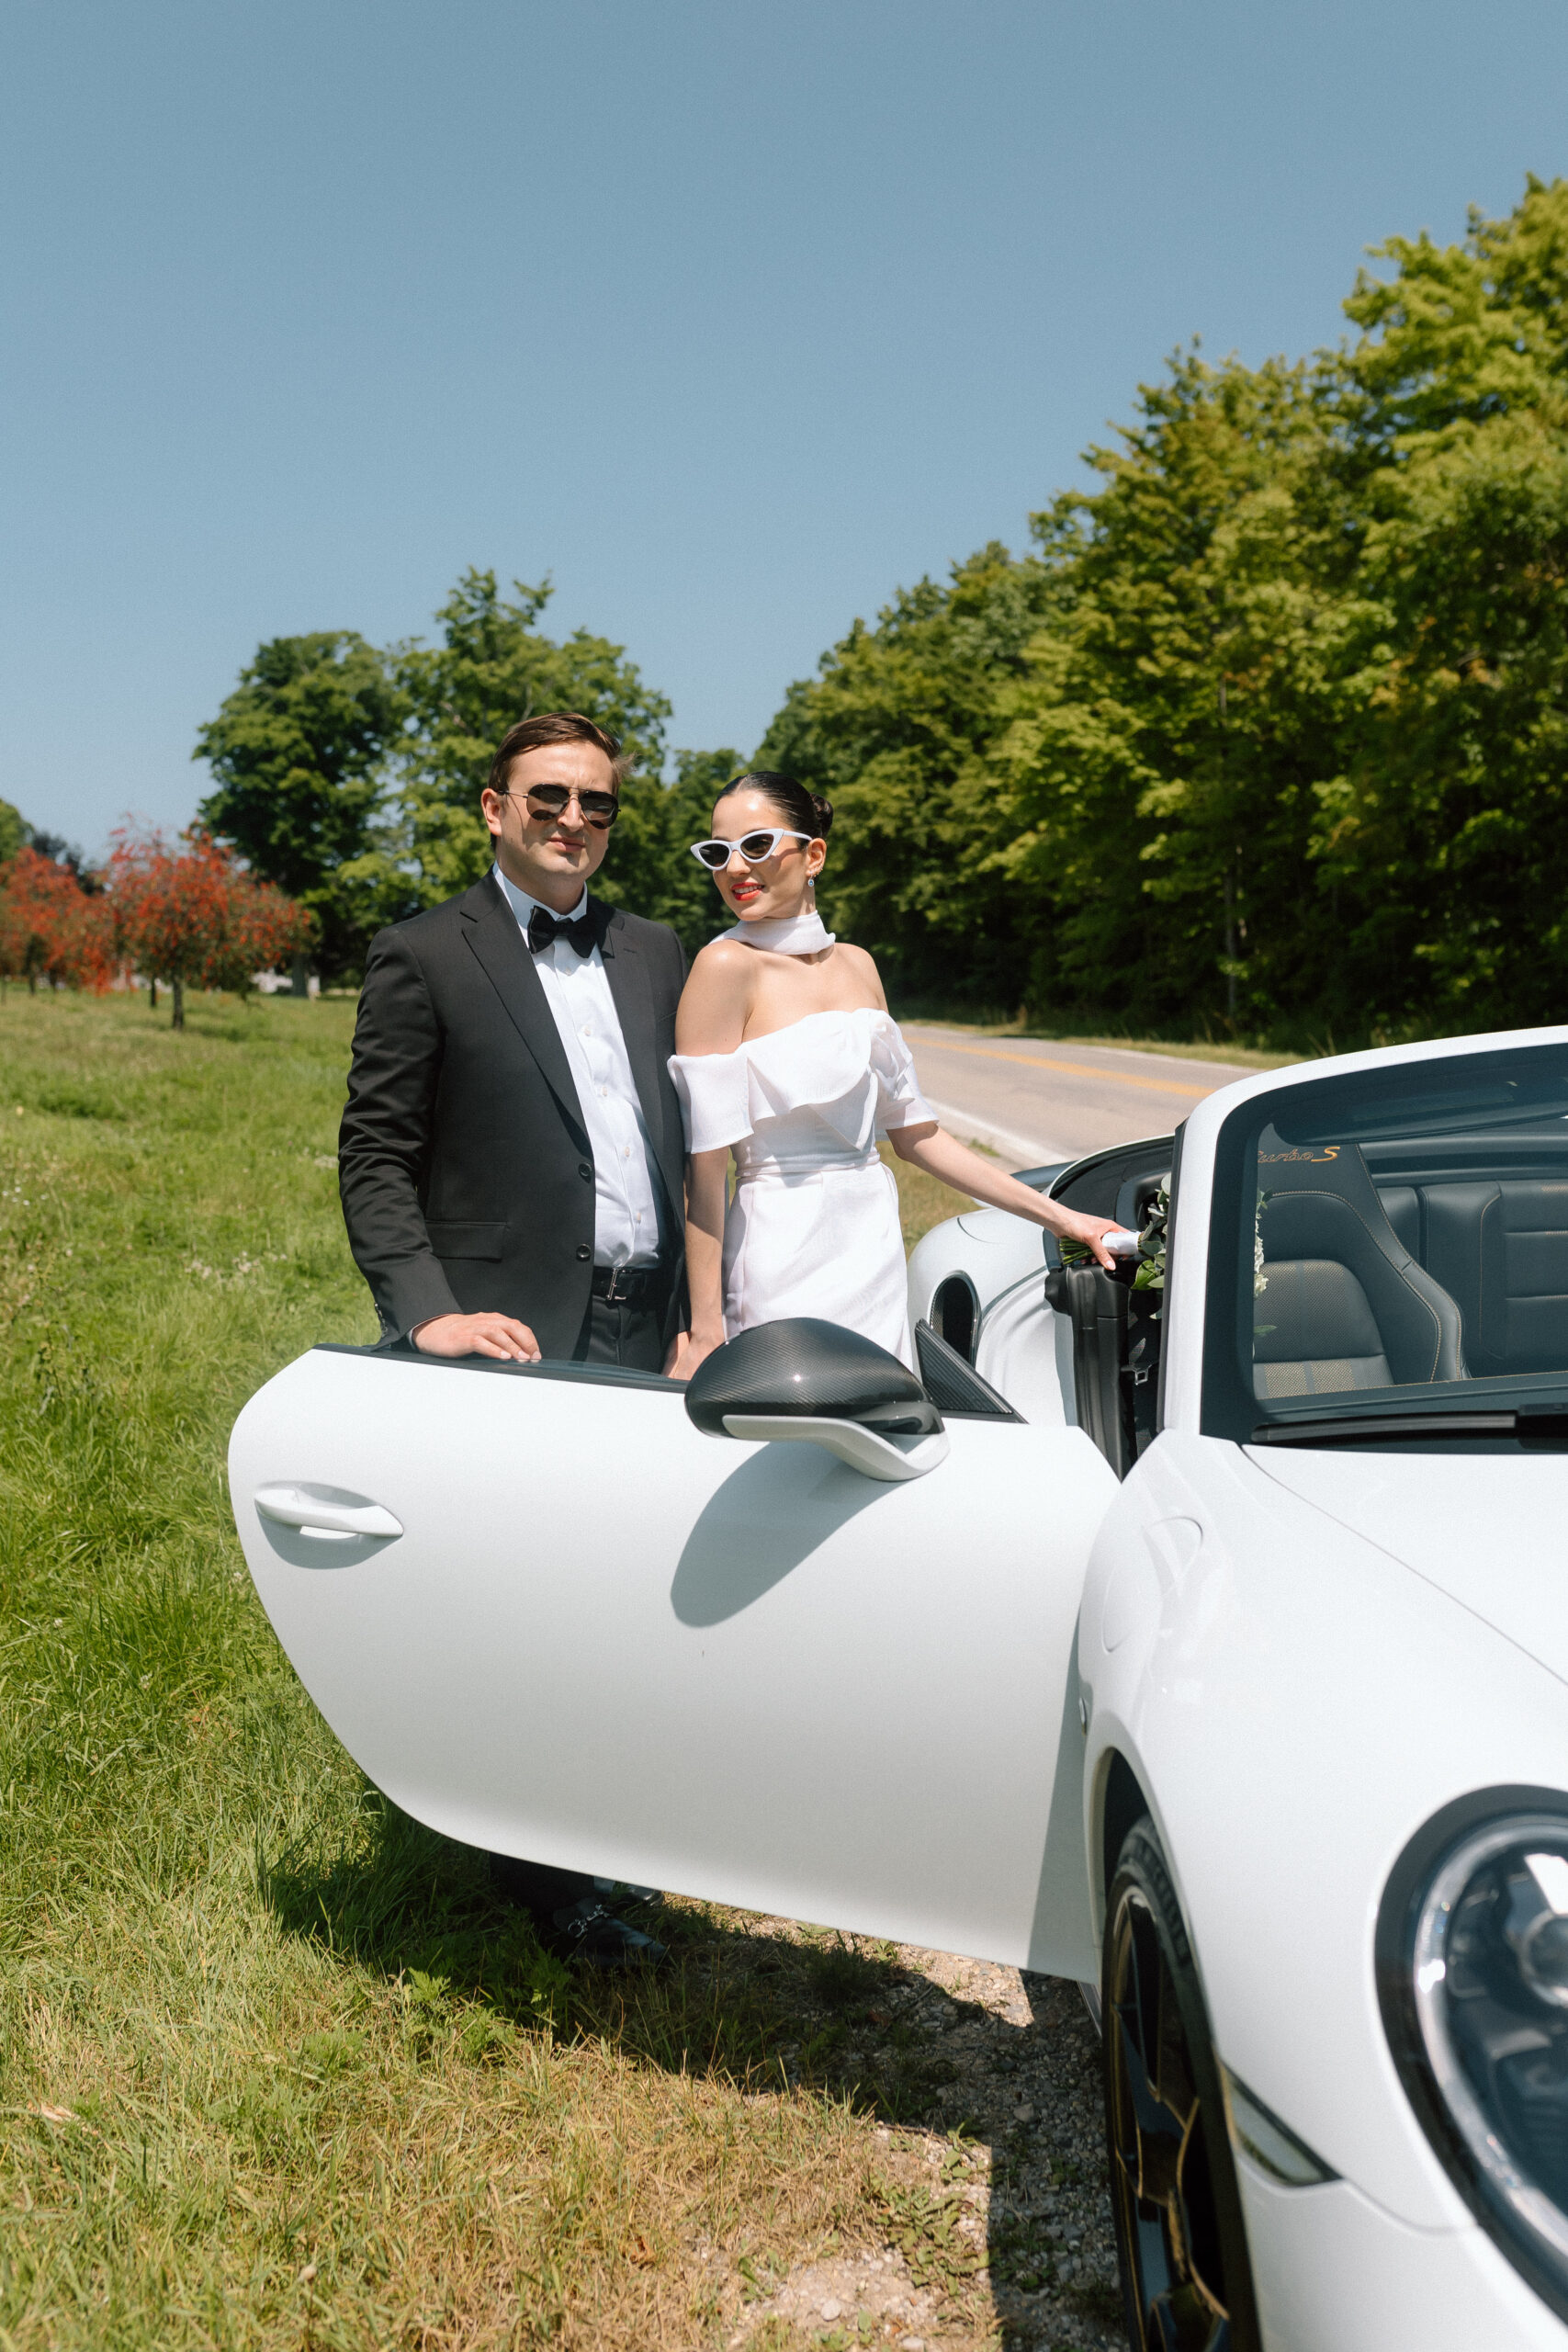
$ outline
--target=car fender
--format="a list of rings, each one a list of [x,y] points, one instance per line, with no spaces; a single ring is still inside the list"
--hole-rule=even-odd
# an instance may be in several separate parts
[[[910,1253],[907,1274],[910,1320],[929,1319],[931,1303],[942,1283],[955,1273],[969,1281],[978,1309],[983,1315],[1002,1294],[1032,1276],[1043,1282],[1045,1268],[1039,1227],[1006,1211],[976,1207],[946,1219],[926,1234]]]
[[[1087,1705],[1086,1831],[1096,1882],[1100,1826],[1111,1759],[1120,1755],[1137,1780],[1163,1841],[1189,1927],[1219,2054],[1334,2170],[1404,2222],[1423,2229],[1468,2226],[1470,2218],[1419,2129],[1395,2074],[1381,2023],[1372,1959],[1376,1916],[1387,1875],[1410,1837],[1447,1802],[1506,1782],[1568,1787],[1568,1705],[1562,1685],[1531,1657],[1382,1551],[1268,1478],[1235,1443],[1166,1431],[1117,1494],[1093,1549],[1079,1623],[1079,1671]]]

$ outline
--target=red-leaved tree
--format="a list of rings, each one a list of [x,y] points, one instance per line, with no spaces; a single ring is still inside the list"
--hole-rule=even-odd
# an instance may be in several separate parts
[[[121,954],[152,979],[166,981],[173,995],[173,1027],[184,1029],[186,988],[248,990],[255,973],[309,947],[315,925],[308,910],[269,884],[259,883],[236,864],[231,853],[195,828],[174,848],[160,832],[117,831],[108,871],[108,895]]]
[[[34,993],[41,978],[51,983],[102,990],[108,986],[113,969],[114,929],[109,909],[102,894],[85,890],[71,869],[26,846],[0,872],[0,978],[24,978]]]

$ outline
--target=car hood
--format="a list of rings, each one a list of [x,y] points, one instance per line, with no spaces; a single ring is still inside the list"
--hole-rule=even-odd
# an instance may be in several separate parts
[[[1464,1606],[1566,1681],[1568,1673],[1568,1456],[1511,1456],[1462,1453],[1406,1454],[1249,1447],[1247,1455],[1268,1476],[1373,1543]]]

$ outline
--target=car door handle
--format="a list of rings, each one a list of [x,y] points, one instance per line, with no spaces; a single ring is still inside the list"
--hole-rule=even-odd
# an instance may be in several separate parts
[[[258,1513],[275,1522],[310,1533],[348,1537],[397,1538],[404,1532],[402,1524],[390,1511],[368,1499],[349,1497],[337,1490],[312,1489],[310,1486],[280,1483],[265,1486],[255,1490],[254,1500]]]

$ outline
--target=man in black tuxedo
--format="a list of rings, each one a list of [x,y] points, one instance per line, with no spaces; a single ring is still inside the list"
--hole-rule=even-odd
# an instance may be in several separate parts
[[[368,955],[340,1140],[340,1189],[352,1251],[373,1293],[386,1344],[451,1357],[600,1362],[657,1373],[672,1362],[682,1334],[683,1130],[668,1068],[686,960],[673,932],[589,897],[586,885],[605,856],[626,765],[615,737],[570,712],[524,719],[502,739],[480,801],[497,860],[491,874],[458,897],[377,934]],[[613,1917],[586,1876],[496,1857],[498,1880],[570,1949],[605,1962],[647,1953],[650,1940]]]

